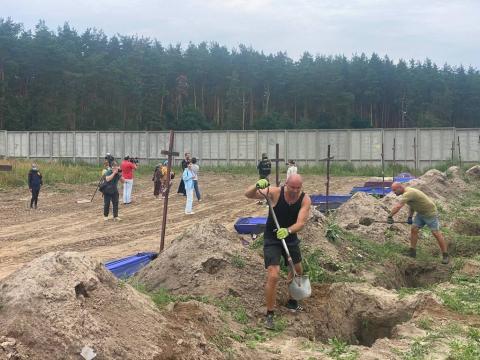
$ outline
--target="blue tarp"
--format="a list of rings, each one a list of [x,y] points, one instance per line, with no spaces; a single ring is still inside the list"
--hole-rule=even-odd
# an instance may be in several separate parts
[[[390,187],[383,187],[385,188],[379,187],[353,187],[351,191],[352,195],[353,194],[357,192],[364,192],[371,195],[376,195],[380,196],[385,195],[392,191]]]
[[[259,234],[264,232],[266,227],[267,217],[245,217],[243,218],[239,218],[234,225],[235,230],[241,234]]]
[[[150,262],[157,257],[158,254],[153,252],[143,252],[138,254],[115,260],[105,263],[105,267],[109,270],[118,278],[127,278],[133,275]]]
[[[394,182],[405,183],[410,181],[416,178],[413,176],[400,176],[401,174],[399,176],[395,177],[394,178]]]
[[[347,194],[343,195],[330,195],[328,196],[328,200],[329,204],[332,203],[343,203],[347,201],[351,198],[352,194]],[[310,197],[312,201],[312,205],[319,205],[323,203],[326,203],[327,199],[327,196],[322,194],[312,194],[314,195],[310,195]]]

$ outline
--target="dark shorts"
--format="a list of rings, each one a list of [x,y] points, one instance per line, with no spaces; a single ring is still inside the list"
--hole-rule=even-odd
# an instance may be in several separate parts
[[[280,260],[283,255],[285,265],[288,266],[288,262],[286,254],[280,241],[278,239],[278,244],[268,244],[264,246],[264,261],[266,270],[270,265],[280,265]],[[288,249],[292,258],[294,264],[300,263],[302,260],[299,244],[293,245],[287,245]]]

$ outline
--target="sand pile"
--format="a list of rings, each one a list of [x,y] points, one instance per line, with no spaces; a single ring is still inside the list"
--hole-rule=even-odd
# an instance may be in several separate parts
[[[151,301],[128,285],[119,282],[98,262],[81,254],[70,252],[54,252],[36,259],[0,282],[0,337],[11,345],[0,348],[0,357],[10,358],[53,359],[80,359],[80,353],[85,346],[90,347],[97,355],[97,359],[120,359],[209,358],[221,358],[221,354],[207,342],[203,334],[199,332],[197,325],[195,331],[188,328],[175,328],[176,324],[162,315]],[[178,338],[187,339],[179,344]]]
[[[365,238],[384,243],[386,240],[386,232],[389,232],[389,236],[397,236],[402,239],[408,235],[408,227],[403,224],[398,224],[390,225],[386,223],[389,212],[397,197],[392,192],[382,199],[378,199],[372,196],[362,192],[358,192],[353,195],[351,199],[337,209],[335,217],[336,221],[343,229],[348,230]],[[404,208],[394,217],[398,221],[406,221],[408,214],[408,210]],[[363,221],[369,219],[368,223]]]
[[[448,207],[449,200],[463,194],[469,187],[462,178],[461,169],[455,166],[452,166],[444,173],[434,169],[428,171],[423,175],[417,179],[412,180],[409,185],[420,190],[444,207]]]
[[[180,236],[174,240],[170,246],[136,276],[136,279],[150,290],[164,288],[175,294],[206,295],[213,297],[222,297],[230,295],[240,297],[248,308],[258,309],[259,305],[263,305],[263,289],[265,278],[265,272],[262,258],[257,251],[252,250],[241,245],[240,237],[219,224],[206,221],[196,224],[188,229]]]
[[[476,179],[480,179],[480,165],[475,165],[466,171],[466,174],[470,177]]]

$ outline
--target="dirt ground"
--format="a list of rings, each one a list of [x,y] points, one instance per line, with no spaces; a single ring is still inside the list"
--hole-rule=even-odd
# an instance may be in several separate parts
[[[156,200],[153,196],[153,186],[149,175],[134,179],[133,204],[125,206],[120,204],[119,215],[121,222],[103,221],[103,200],[99,192],[95,197],[93,203],[76,204],[77,199],[90,199],[97,183],[85,185],[60,185],[53,187],[45,186],[40,193],[38,210],[28,210],[29,194],[27,189],[15,189],[0,193],[0,275],[1,279],[32,260],[46,253],[54,251],[80,251],[101,261],[114,259],[145,251],[158,251],[160,244],[161,222],[163,210],[163,201]],[[202,173],[200,183],[203,199],[200,203],[195,201],[194,206],[195,216],[184,216],[185,197],[176,194],[178,179],[174,181],[173,190],[169,200],[169,209],[165,246],[168,246],[171,240],[191,224],[199,220],[212,219],[233,231],[234,222],[240,217],[253,216],[266,216],[266,208],[243,196],[244,190],[256,181],[256,176],[226,175]],[[360,177],[333,177],[331,181],[331,194],[347,194],[353,186],[361,185],[368,178]],[[325,193],[325,176],[305,176],[304,181],[305,191],[310,194]]]
[[[276,328],[270,333],[262,327],[265,311],[262,287],[265,275],[261,251],[256,242],[244,247],[239,235],[232,230],[237,217],[266,215],[267,208],[243,197],[244,189],[257,179],[253,176],[203,174],[201,181],[204,202],[195,203],[195,216],[184,216],[185,197],[173,194],[171,198],[166,250],[128,282],[118,280],[98,262],[133,254],[140,251],[158,251],[163,202],[153,198],[150,179],[146,177],[136,180],[134,204],[120,209],[121,222],[103,221],[101,196],[91,204],[77,204],[76,200],[88,197],[95,185],[46,187],[41,195],[38,210],[27,210],[28,193],[20,189],[0,194],[2,224],[0,239],[0,359],[14,360],[56,358],[78,359],[81,353],[96,352],[96,359],[328,359],[420,359],[430,352],[434,359],[452,359],[451,353],[480,354],[480,318],[476,309],[473,313],[452,311],[440,295],[449,294],[451,302],[462,281],[474,281],[480,275],[480,260],[468,259],[445,266],[439,264],[438,256],[413,259],[400,255],[392,257],[378,249],[393,246],[396,252],[405,244],[408,228],[405,224],[378,224],[364,225],[358,219],[362,217],[384,218],[393,201],[391,195],[379,200],[363,194],[356,195],[330,218],[313,210],[302,234],[306,267],[318,262],[322,269],[312,267],[309,275],[317,279],[312,285],[312,296],[303,301],[304,311],[293,314],[283,306],[288,298],[285,276],[281,277],[277,295]],[[432,192],[431,196],[449,206],[449,201],[465,189],[475,187],[477,183],[465,182],[462,174],[431,171],[416,181],[416,185]],[[352,186],[362,184],[367,178],[333,178],[331,193],[347,193]],[[324,176],[306,176],[305,189],[307,193],[324,193]],[[327,233],[335,234],[340,227],[348,231],[349,241],[327,237]],[[462,231],[466,224],[456,222]],[[475,283],[469,283],[470,294]]]

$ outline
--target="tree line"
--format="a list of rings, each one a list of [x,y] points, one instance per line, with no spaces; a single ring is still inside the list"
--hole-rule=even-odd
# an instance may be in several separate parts
[[[345,56],[314,56],[306,52],[297,62],[282,52],[268,55],[243,45],[231,50],[217,43],[190,44],[184,48],[179,45],[164,46],[158,40],[135,36],[107,36],[100,30],[90,28],[80,34],[67,23],[53,32],[41,20],[33,30],[25,30],[22,24],[0,18],[0,129],[15,130],[149,130],[317,128],[416,127],[452,126],[461,127],[480,127],[480,74],[477,69],[446,65],[439,67],[428,59],[421,61],[393,61],[386,56],[382,58],[378,54]]]

